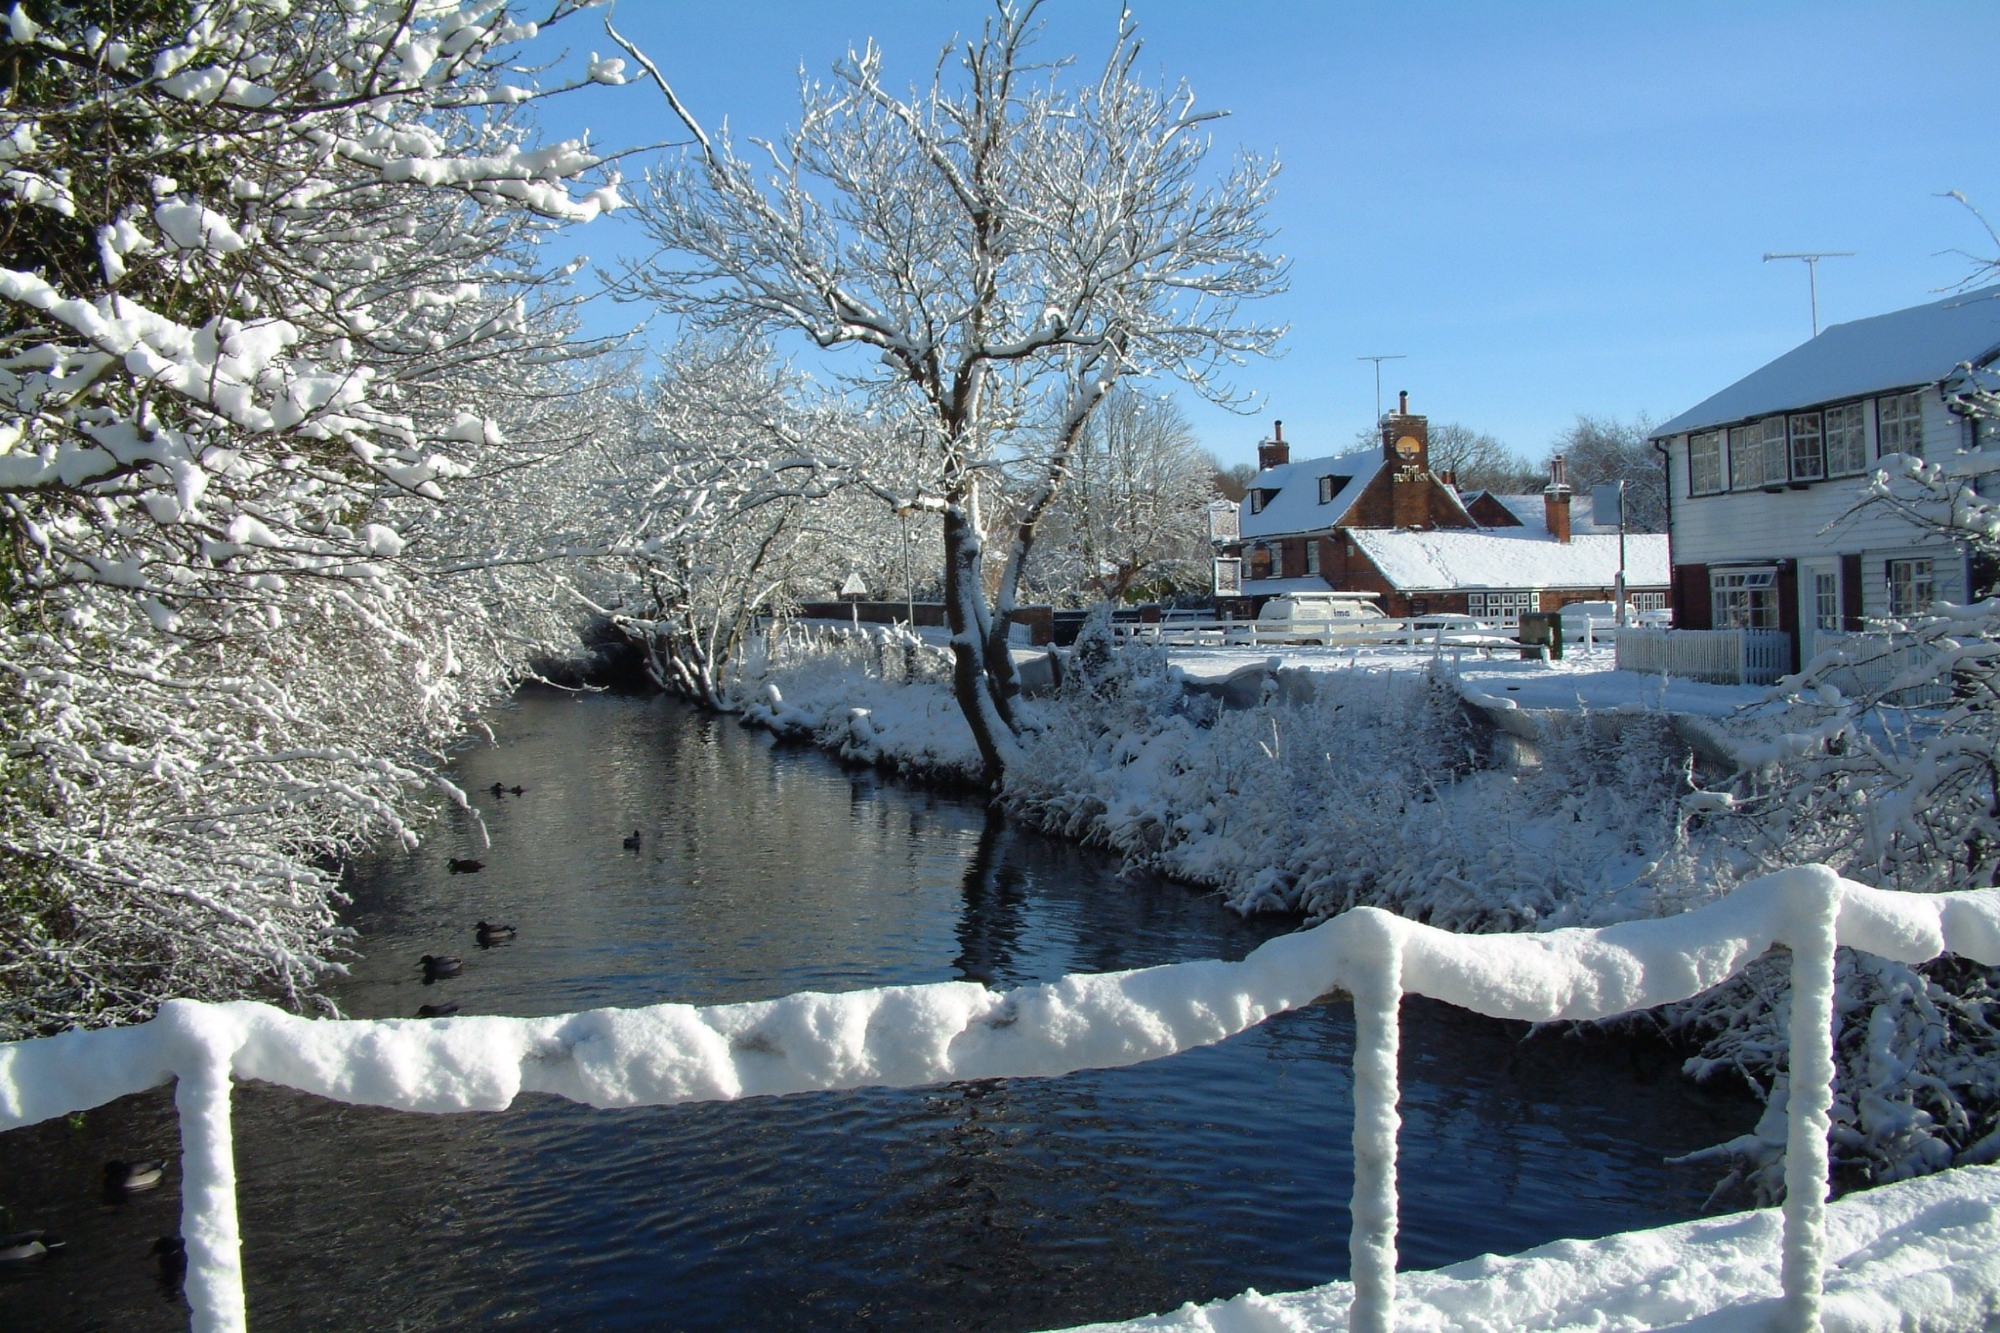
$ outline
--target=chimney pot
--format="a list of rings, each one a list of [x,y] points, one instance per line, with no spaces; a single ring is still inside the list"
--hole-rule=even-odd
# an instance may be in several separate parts
[[[1566,479],[1566,458],[1561,454],[1555,454],[1551,460],[1549,484],[1545,488],[1545,524],[1552,537],[1561,544],[1571,541],[1571,491]]]
[[[1282,444],[1284,441],[1282,430],[1282,421],[1278,420],[1274,422],[1274,442]]]
[[[1408,398],[1409,396],[1407,391],[1399,391],[1398,412],[1399,415],[1408,415]]]

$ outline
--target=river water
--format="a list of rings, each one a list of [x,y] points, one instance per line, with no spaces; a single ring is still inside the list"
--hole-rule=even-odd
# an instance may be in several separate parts
[[[1292,1289],[1346,1275],[1352,1022],[1344,1005],[1284,1015],[1226,1043],[1135,1068],[1062,1077],[605,1112],[529,1094],[506,1113],[435,1117],[350,1107],[253,1084],[236,1095],[237,1154],[253,1329],[1027,1330],[1144,1313],[1242,1291]],[[333,993],[351,1017],[411,1016],[426,1002],[516,1016],[675,1000],[701,1004],[966,977],[1008,987],[1067,974],[1243,954],[1295,922],[1238,920],[1213,898],[1174,884],[1121,878],[1115,860],[991,821],[976,800],[913,790],[662,699],[529,691],[493,720],[498,744],[466,750],[459,769],[492,838],[488,850],[462,813],[436,827],[422,849],[356,867],[351,912],[358,956]],[[1667,1053],[1543,1034],[1411,1000],[1403,1013],[1402,1259],[1412,1269],[1687,1218],[1701,1210],[1714,1168],[1665,1166],[1662,1159],[1745,1131],[1756,1108],[1686,1086]],[[49,1226],[70,1240],[67,1253],[0,1289],[0,1326],[10,1330],[183,1329],[186,1309],[154,1282],[147,1246],[177,1228],[177,1170],[162,1189],[113,1206],[94,1194],[104,1160],[174,1154],[171,1102],[163,1091],[0,1137],[0,1197],[15,1227]],[[426,987],[415,961],[423,953],[464,955],[464,975]],[[471,933],[481,917],[518,924],[514,943],[482,951]],[[448,856],[483,859],[479,873],[449,874]]]

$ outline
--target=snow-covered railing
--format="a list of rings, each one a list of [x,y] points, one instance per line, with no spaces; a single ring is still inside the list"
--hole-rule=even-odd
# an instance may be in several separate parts
[[[1703,630],[1633,628],[1616,632],[1616,669],[1665,675],[1720,684],[1770,685],[1792,670],[1790,635],[1782,631],[1745,629]]]
[[[0,1045],[0,1130],[43,1121],[175,1080],[183,1148],[183,1230],[189,1262],[186,1289],[197,1333],[246,1328],[230,1119],[232,1081],[256,1079],[351,1103],[427,1112],[502,1110],[523,1090],[553,1093],[602,1109],[873,1086],[922,1086],[963,1079],[1041,1077],[1135,1064],[1225,1039],[1275,1015],[1340,991],[1353,996],[1356,1027],[1350,1329],[1381,1333],[1393,1327],[1396,1279],[1399,999],[1417,993],[1498,1018],[1537,1021],[1599,1018],[1682,1000],[1716,985],[1776,944],[1791,949],[1790,1083],[1782,1276],[1786,1329],[1819,1329],[1823,1285],[1836,943],[1911,964],[1949,952],[2000,965],[2000,889],[1933,895],[1886,892],[1841,879],[1825,867],[1803,867],[1752,880],[1718,902],[1678,917],[1528,934],[1456,935],[1367,907],[1265,944],[1240,962],[1203,961],[1065,979],[1000,994],[964,981],[706,1007],[670,1004],[541,1018],[463,1017],[437,1020],[313,1021],[256,1003],[169,1002],[153,1022]]]
[[[1116,622],[1111,629],[1115,639],[1174,647],[1293,645],[1310,642],[1342,646],[1407,645],[1413,646],[1486,644],[1510,642],[1513,636],[1501,633],[1492,622],[1454,614],[1401,619],[1344,617],[1282,621],[1201,619],[1179,619],[1156,622]]]

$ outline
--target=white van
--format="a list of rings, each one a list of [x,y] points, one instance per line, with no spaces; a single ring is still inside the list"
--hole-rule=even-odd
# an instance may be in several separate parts
[[[1616,603],[1608,600],[1569,603],[1561,608],[1564,639],[1568,642],[1582,642],[1586,636],[1586,625],[1591,635],[1608,639],[1614,635],[1617,623]],[[1632,626],[1639,625],[1639,613],[1636,607],[1627,601],[1625,624]]]
[[[1355,594],[1301,592],[1274,597],[1260,609],[1256,622],[1258,642],[1304,643],[1330,643],[1378,635],[1387,617],[1364,596]]]

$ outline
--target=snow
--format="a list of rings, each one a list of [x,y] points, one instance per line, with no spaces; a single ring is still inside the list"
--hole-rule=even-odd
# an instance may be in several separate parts
[[[1587,1241],[1562,1240],[1513,1257],[1483,1256],[1435,1271],[1401,1274],[1396,1326],[1408,1333],[1628,1333],[1673,1327],[1712,1333],[1765,1333],[1781,1313],[1782,1230],[1778,1210],[1768,1208]],[[1843,1333],[1891,1333],[1987,1329],[2000,1307],[2000,1168],[1968,1167],[1849,1195],[1827,1208],[1828,1279],[1823,1309],[1825,1328]],[[1271,1297],[1255,1292],[1161,1315],[1067,1330],[1071,1333],[1339,1333],[1350,1328],[1351,1283],[1336,1282],[1305,1291]]]
[[[1439,591],[1492,588],[1600,588],[1612,586],[1619,569],[1620,540],[1615,536],[1581,535],[1566,543],[1554,541],[1538,527],[1472,531],[1450,530],[1420,531],[1352,529],[1347,534],[1391,584],[1403,591]],[[1671,581],[1667,536],[1663,534],[1630,534],[1624,539],[1627,582],[1630,587],[1666,587]]]
[[[1278,491],[1254,514],[1247,500],[1240,508],[1241,536],[1246,542],[1273,536],[1325,530],[1338,523],[1387,462],[1382,448],[1374,446],[1340,455],[1301,460],[1260,471],[1248,484],[1252,490]],[[1318,478],[1329,474],[1351,478],[1326,506],[1319,503]]]
[[[1546,507],[1544,495],[1540,492],[1521,494],[1504,494],[1489,491],[1493,499],[1515,516],[1525,528],[1546,533]],[[1588,490],[1571,494],[1571,529],[1574,534],[1608,533],[1616,536],[1617,526],[1615,521],[1606,525],[1597,525],[1594,514],[1594,497]]]
[[[1960,363],[1982,364],[2000,349],[2000,285],[1956,295],[1932,303],[1834,326],[1653,430],[1654,439],[1746,420],[1779,411],[1937,383],[1951,376]]]
[[[1781,942],[1793,950],[1795,1063],[1782,1267],[1789,1327],[1809,1328],[1824,1258],[1823,1207],[1834,945],[1837,941],[1902,963],[1949,953],[2000,964],[2000,889],[1934,894],[1897,894],[1842,880],[1823,867],[1800,867],[1753,880],[1717,902],[1677,917],[1527,934],[1461,936],[1366,906],[1263,945],[1240,962],[1202,961],[1062,979],[1002,993],[970,981],[892,987],[706,1007],[672,1003],[538,1018],[470,1017],[438,1020],[312,1021],[260,1003],[169,1001],[155,1020],[132,1028],[78,1031],[0,1046],[0,1130],[74,1113],[175,1078],[184,1131],[184,1233],[189,1243],[188,1290],[198,1331],[245,1327],[227,1106],[230,1079],[258,1079],[350,1103],[426,1112],[503,1110],[523,1091],[552,1093],[602,1109],[873,1086],[920,1086],[967,1079],[1057,1076],[1082,1069],[1124,1067],[1211,1043],[1339,990],[1357,1004],[1353,1327],[1386,1331],[1395,1305],[1396,1006],[1403,993],[1427,995],[1489,1016],[1537,1021],[1599,1017],[1683,1000],[1715,985]]]

